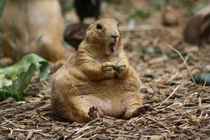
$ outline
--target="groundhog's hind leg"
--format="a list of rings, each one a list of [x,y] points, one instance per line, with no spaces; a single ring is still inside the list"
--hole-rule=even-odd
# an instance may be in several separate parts
[[[88,101],[84,96],[84,99],[82,95],[71,99],[71,101],[70,101],[72,105],[69,109],[67,113],[66,112],[66,116],[67,116],[69,120],[71,120],[79,122],[86,122],[90,121],[90,120],[95,118],[96,112],[98,116],[99,115],[103,115],[102,114],[101,110],[95,105],[91,103],[93,102]]]
[[[139,110],[142,106],[142,99],[138,93],[137,94],[133,93],[127,93],[126,99],[127,98],[125,101],[126,106],[127,104],[126,110],[124,116],[125,119],[127,119],[138,116],[140,114]]]
[[[133,117],[135,117],[139,115],[140,115],[139,109],[141,108],[141,105],[137,104],[133,104],[129,106],[128,106],[126,110],[126,112],[124,116],[125,119],[129,119]]]

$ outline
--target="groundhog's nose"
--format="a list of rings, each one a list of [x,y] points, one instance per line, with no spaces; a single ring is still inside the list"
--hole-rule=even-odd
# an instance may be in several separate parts
[[[117,39],[118,37],[118,35],[112,35],[112,38]]]

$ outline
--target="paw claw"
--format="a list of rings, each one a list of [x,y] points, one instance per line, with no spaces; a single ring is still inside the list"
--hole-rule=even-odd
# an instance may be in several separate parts
[[[120,61],[118,64],[116,64],[118,65],[113,68],[119,73],[123,73],[125,71],[126,67],[126,65],[121,63]]]
[[[102,67],[103,69],[106,73],[110,73],[113,69],[113,65],[111,63],[107,62],[103,63]]]

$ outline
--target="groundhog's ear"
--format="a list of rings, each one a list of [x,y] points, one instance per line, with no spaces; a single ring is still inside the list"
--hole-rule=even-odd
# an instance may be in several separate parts
[[[118,27],[118,22],[117,21],[113,19],[113,21]]]
[[[89,31],[93,26],[93,24],[92,24],[88,27],[87,31]]]

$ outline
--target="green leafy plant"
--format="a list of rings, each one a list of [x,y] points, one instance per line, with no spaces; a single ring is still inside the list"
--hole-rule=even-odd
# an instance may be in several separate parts
[[[161,49],[160,47],[151,47],[139,45],[137,49],[139,51],[145,54],[151,54],[164,55],[164,54]]]
[[[210,73],[208,72],[202,72],[200,73],[199,73],[193,76],[194,80],[195,80],[196,84],[200,84],[206,86],[210,86]]]
[[[139,45],[137,49],[138,51],[144,53],[145,54],[149,54],[154,53],[154,52],[153,48]]]
[[[50,68],[48,63],[46,60],[35,54],[31,54],[24,56],[23,58],[13,65],[5,68],[1,68],[0,71],[0,101],[2,101],[8,98],[9,97],[13,97],[13,98],[18,101],[23,100],[25,99],[22,96],[22,94],[27,87],[30,82],[31,79],[35,72],[36,71],[38,71],[38,73],[40,80],[44,80],[42,79],[46,78],[50,71]]]
[[[139,18],[144,19],[150,18],[149,17],[151,13],[151,11],[149,10],[142,10],[144,9],[140,10],[134,9],[132,13],[131,18],[141,17]]]

